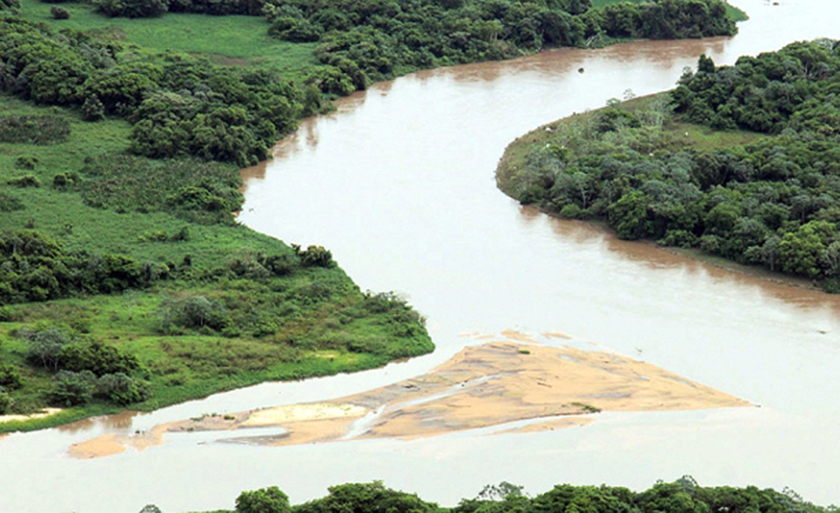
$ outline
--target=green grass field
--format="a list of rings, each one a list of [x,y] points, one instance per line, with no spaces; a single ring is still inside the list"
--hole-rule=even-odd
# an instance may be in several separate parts
[[[175,51],[205,56],[220,64],[239,65],[254,65],[271,67],[291,79],[297,78],[308,68],[318,63],[312,54],[316,43],[291,43],[271,38],[267,35],[268,24],[264,18],[257,16],[215,16],[183,13],[167,14],[158,18],[109,18],[93,12],[92,6],[85,3],[65,3],[61,5],[72,14],[68,20],[54,20],[50,14],[51,5],[37,0],[21,0],[21,14],[28,19],[47,23],[56,29],[69,28],[80,30],[99,30],[116,39],[136,46],[137,50],[149,52]]]
[[[33,228],[59,241],[65,250],[124,254],[146,261],[174,264],[190,255],[192,273],[177,280],[160,282],[154,288],[113,294],[7,306],[3,312],[15,322],[0,322],[0,363],[13,364],[20,371],[24,387],[9,392],[15,402],[14,412],[34,412],[45,405],[45,393],[51,388],[51,372],[27,364],[25,342],[15,335],[23,327],[39,330],[53,325],[77,340],[101,340],[139,358],[151,386],[152,398],[131,408],[147,410],[269,380],[296,379],[365,369],[385,364],[391,359],[429,352],[434,347],[415,316],[382,307],[382,303],[364,296],[340,268],[301,268],[286,276],[257,280],[213,275],[233,261],[250,262],[255,254],[288,254],[292,251],[281,242],[237,224],[195,224],[169,212],[116,211],[88,206],[79,192],[52,187],[55,174],[80,171],[87,157],[97,160],[127,152],[129,125],[123,120],[109,119],[95,123],[84,123],[74,110],[37,106],[6,96],[0,96],[0,117],[30,114],[68,119],[72,131],[65,142],[49,145],[0,143],[0,193],[17,198],[24,208],[0,214],[0,231]],[[168,301],[198,294],[226,305],[237,332],[223,334],[206,330],[187,329],[168,334],[161,331],[161,306]],[[96,402],[46,419],[0,423],[0,432],[45,428],[89,416],[120,410],[117,406]],[[149,234],[174,234],[187,227],[188,241],[155,241]],[[34,177],[42,185],[22,188],[8,183],[24,176]],[[19,157],[34,158],[34,169],[19,169]],[[236,166],[219,164],[235,175]]]

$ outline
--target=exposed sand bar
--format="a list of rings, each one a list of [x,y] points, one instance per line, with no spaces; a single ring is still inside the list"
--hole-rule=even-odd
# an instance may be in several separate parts
[[[751,406],[743,400],[686,379],[644,362],[605,352],[593,352],[503,341],[466,348],[428,374],[369,391],[324,402],[282,406],[223,416],[207,416],[158,426],[148,433],[123,437],[108,435],[72,447],[69,454],[80,457],[94,457],[115,454],[114,442],[141,448],[161,443],[165,432],[240,430],[237,437],[226,441],[282,445],[383,437],[411,438],[437,435],[460,430],[489,427],[517,421],[553,417],[547,421],[507,431],[524,432],[555,429],[588,424],[598,411],[659,411]],[[282,427],[285,432],[273,436],[247,437],[247,427]]]
[[[44,418],[55,414],[63,410],[59,408],[46,408],[40,412],[28,415],[12,414],[4,415],[0,415],[0,423],[15,421],[23,421],[35,419]]]

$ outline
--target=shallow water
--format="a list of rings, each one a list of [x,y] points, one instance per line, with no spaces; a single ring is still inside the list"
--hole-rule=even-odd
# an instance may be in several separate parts
[[[132,512],[151,502],[169,511],[231,507],[239,491],[277,484],[296,502],[322,495],[332,483],[375,479],[447,505],[478,492],[483,485],[506,480],[538,493],[559,482],[624,485],[640,489],[690,473],[703,485],[789,486],[817,503],[840,502],[835,483],[840,470],[840,379],[840,298],[728,272],[639,243],[623,242],[596,226],[548,218],[509,199],[495,188],[493,171],[508,142],[535,127],[572,113],[598,107],[629,90],[638,96],[666,89],[705,51],[719,64],[733,63],[738,55],[774,50],[791,41],[824,36],[840,38],[840,2],[829,0],[787,0],[776,6],[765,0],[732,0],[752,16],[735,38],[676,42],[637,42],[595,51],[559,50],[509,62],[478,64],[424,72],[379,85],[342,101],[338,113],[303,122],[300,131],[277,146],[278,157],[262,169],[249,170],[242,223],[290,242],[324,244],[362,288],[402,292],[427,319],[438,350],[432,355],[369,372],[287,384],[264,384],[138,416],[127,415],[36,433],[11,435],[0,442],[0,474],[0,512]],[[64,454],[68,445],[103,433],[132,431],[191,416],[348,395],[423,373],[476,339],[458,334],[477,332],[497,335],[508,328],[534,334],[553,330],[571,335],[570,345],[610,350],[638,358],[749,401],[763,408],[685,412],[600,414],[592,425],[538,433],[493,435],[484,430],[411,441],[377,440],[273,448],[211,442],[231,434],[169,434],[166,445],[98,460],[73,460]]]

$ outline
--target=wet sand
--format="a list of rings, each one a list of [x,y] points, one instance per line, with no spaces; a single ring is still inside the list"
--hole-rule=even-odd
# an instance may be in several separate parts
[[[546,418],[546,421],[514,429],[507,432],[532,432],[588,425],[599,411],[647,411],[680,410],[751,406],[747,402],[676,375],[644,362],[610,353],[511,342],[531,337],[513,330],[506,330],[502,335],[506,339],[466,348],[430,373],[362,393],[325,402],[288,405],[224,415],[204,416],[157,426],[149,432],[128,436],[110,434],[70,447],[69,455],[79,458],[105,457],[124,451],[128,445],[140,449],[163,443],[164,433],[241,430],[242,436],[224,440],[228,442],[268,445],[288,445],[367,438],[413,438],[439,435],[462,430],[491,427],[517,421]],[[277,427],[284,430],[276,435],[248,437],[247,428]],[[470,335],[482,340],[482,335]]]
[[[163,424],[155,427],[151,430],[133,434],[134,435],[113,433],[108,434],[70,446],[67,452],[69,456],[79,459],[91,459],[111,456],[125,452],[129,446],[140,452],[150,447],[161,445],[163,441],[163,435],[169,428],[169,424]]]

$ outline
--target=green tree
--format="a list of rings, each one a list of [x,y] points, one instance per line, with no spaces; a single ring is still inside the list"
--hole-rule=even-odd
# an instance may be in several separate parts
[[[244,491],[236,498],[236,513],[290,513],[289,497],[276,486],[250,491]]]

